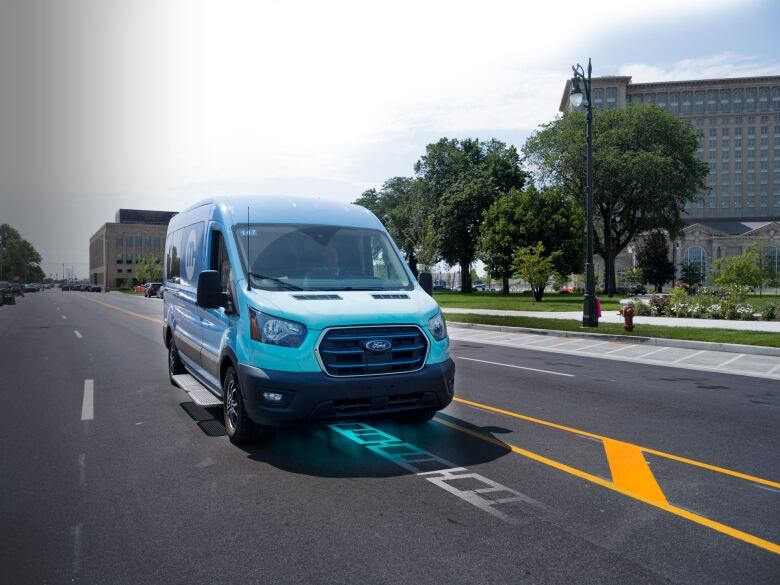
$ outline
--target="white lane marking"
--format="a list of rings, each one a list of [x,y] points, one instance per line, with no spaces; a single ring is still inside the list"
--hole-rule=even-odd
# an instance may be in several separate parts
[[[74,333],[77,338],[80,339],[83,337],[81,333],[77,330],[74,330]]]
[[[64,315],[61,316],[63,320],[65,320],[68,318]]]
[[[776,371],[780,371],[780,364],[779,364],[770,369],[768,373],[770,374],[774,374]]]
[[[561,347],[569,344],[581,342],[583,340],[579,339],[573,339],[575,340],[564,341],[566,342],[554,344],[547,347],[554,348]]]
[[[467,469],[364,423],[339,423],[327,425],[333,430],[356,443],[365,447],[377,454],[499,519],[511,524],[522,524],[526,519],[514,517],[509,514],[512,510],[499,510],[498,505],[519,502],[535,507],[547,516],[554,516],[554,509],[522,493],[502,485],[479,474],[473,473]],[[470,484],[480,486],[472,489],[461,489],[450,483],[465,480]],[[482,496],[490,493],[497,495],[493,498]]]
[[[82,543],[82,524],[80,523],[70,528],[73,539],[73,555],[72,570],[74,575],[78,575],[80,573],[81,565]]]
[[[636,347],[636,344],[627,344],[622,347],[605,352],[604,351],[602,355],[614,354],[615,353],[631,348]]]
[[[90,420],[94,419],[94,406],[93,401],[94,387],[94,383],[92,379],[86,379],[84,382],[84,390],[82,407],[81,420]]]
[[[534,368],[502,363],[466,357],[458,356],[457,360],[458,359],[479,362],[494,365],[526,370],[568,377],[575,377],[575,375],[566,373],[552,371]]]
[[[732,363],[733,362],[745,356],[745,354],[739,354],[727,360],[716,366],[714,367],[718,368],[721,368]]]
[[[706,350],[700,350],[690,354],[684,356],[673,361],[672,363],[678,363],[686,360],[692,357],[702,354]]]
[[[591,345],[589,345],[585,347],[572,350],[573,351],[586,351],[596,347],[610,343],[609,341],[601,341],[603,342],[598,342]]]
[[[85,453],[81,453],[78,458],[79,472],[79,486],[86,486],[85,463]]]
[[[780,490],[767,486],[765,486],[757,484],[753,484],[754,486],[755,487],[764,490],[779,494],[780,494]]]
[[[661,348],[650,351],[639,356],[635,356],[639,359],[643,359],[647,357],[647,356],[654,355],[671,348],[667,347],[661,347]]]

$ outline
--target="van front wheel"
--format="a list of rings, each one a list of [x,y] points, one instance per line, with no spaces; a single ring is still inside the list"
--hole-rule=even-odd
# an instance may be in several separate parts
[[[259,440],[261,428],[248,418],[246,412],[237,374],[231,365],[227,370],[223,382],[224,404],[224,422],[229,439],[234,444],[241,444]]]

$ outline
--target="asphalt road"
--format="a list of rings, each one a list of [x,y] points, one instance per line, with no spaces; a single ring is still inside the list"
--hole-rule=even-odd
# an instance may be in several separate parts
[[[780,578],[780,392],[777,381],[460,342],[452,343],[457,365],[456,402],[425,426],[390,422],[277,430],[262,443],[239,449],[227,441],[218,411],[201,409],[168,382],[160,322],[162,301],[114,294],[52,292],[33,294],[0,311],[0,397],[6,408],[0,438],[0,583],[161,583],[410,583],[777,584]]]

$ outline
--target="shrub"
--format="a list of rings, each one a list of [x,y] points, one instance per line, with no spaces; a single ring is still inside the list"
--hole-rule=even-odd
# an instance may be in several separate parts
[[[636,284],[629,287],[628,292],[633,295],[642,295],[646,294],[647,290],[644,284]]]
[[[764,306],[761,311],[761,319],[767,321],[775,320],[780,312],[780,304],[773,302],[767,302]]]
[[[670,307],[670,297],[663,295],[655,295],[650,301],[650,308],[652,316],[663,316],[667,315]]]
[[[632,306],[635,316],[652,316],[652,314],[650,306],[640,300],[635,302],[631,301],[627,306]]]
[[[742,303],[735,305],[734,310],[735,317],[741,320],[753,320],[754,309],[752,305],[745,303]]]

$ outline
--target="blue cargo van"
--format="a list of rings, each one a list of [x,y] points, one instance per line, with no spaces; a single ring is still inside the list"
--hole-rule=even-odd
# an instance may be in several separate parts
[[[193,401],[203,406],[223,406],[227,434],[234,444],[256,439],[263,427],[386,415],[424,423],[453,400],[455,367],[449,355],[449,341],[443,315],[430,294],[432,283],[429,273],[422,275],[418,283],[380,221],[363,207],[314,199],[239,197],[203,201],[172,217],[168,228],[165,253],[163,330],[171,381],[188,392]]]

